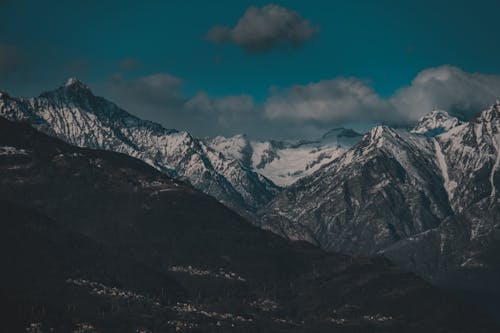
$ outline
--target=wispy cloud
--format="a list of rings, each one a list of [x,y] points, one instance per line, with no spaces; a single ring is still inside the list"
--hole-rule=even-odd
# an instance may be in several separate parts
[[[371,121],[379,121],[390,118],[397,118],[398,116],[388,101],[383,99],[363,80],[355,78],[338,78],[304,85],[295,85],[287,89],[271,88],[270,95],[265,103],[264,110],[267,117],[271,119],[299,121],[299,122],[310,121],[326,123],[335,123],[350,122],[354,120]]]
[[[300,46],[320,32],[319,27],[312,24],[298,13],[289,9],[276,5],[269,5],[262,7],[249,7],[234,27],[220,26],[213,27],[207,34],[207,39],[216,43],[231,43],[239,46],[249,53],[265,52],[280,46]]]
[[[122,59],[119,64],[119,66],[120,70],[124,71],[128,71],[133,70],[139,68],[142,64],[139,60],[131,57],[127,57],[127,58]]]

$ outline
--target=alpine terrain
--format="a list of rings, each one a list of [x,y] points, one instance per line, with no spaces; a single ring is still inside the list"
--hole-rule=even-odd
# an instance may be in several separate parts
[[[21,121],[28,121],[47,134],[55,136],[75,145],[92,148],[109,150],[124,153],[142,160],[165,173],[188,181],[198,189],[213,196],[223,203],[237,210],[244,215],[250,215],[270,200],[278,192],[278,187],[261,175],[229,156],[224,155],[208,146],[201,140],[192,137],[189,133],[165,128],[156,123],[142,120],[130,114],[103,98],[95,96],[85,83],[71,77],[64,85],[53,91],[42,93],[38,98],[14,98],[5,93],[0,93],[0,115],[12,120]]]
[[[38,132],[27,124],[13,123],[0,117],[0,208],[2,212],[0,240],[0,255],[5,268],[0,277],[0,307],[3,313],[2,330],[10,332],[265,332],[423,332],[498,332],[498,327],[474,308],[461,303],[447,293],[431,286],[411,273],[404,272],[380,257],[354,257],[326,252],[306,243],[288,241],[272,233],[256,228],[221,204],[184,183],[175,180],[139,160],[118,153],[78,148]]]
[[[498,102],[469,121],[461,121],[440,110],[435,110],[421,119],[413,130],[394,129],[386,126],[377,126],[365,135],[360,143],[311,175],[300,180],[281,193],[262,211],[261,226],[291,239],[307,240],[327,250],[353,254],[382,254],[402,266],[415,272],[433,282],[499,299],[500,290],[496,282],[500,277],[498,254],[500,235],[500,196],[497,190],[500,185],[500,106]]]

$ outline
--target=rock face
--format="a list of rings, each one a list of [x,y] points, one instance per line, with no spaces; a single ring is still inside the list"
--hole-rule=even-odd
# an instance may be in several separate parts
[[[438,226],[441,220],[452,213],[445,192],[442,187],[439,169],[434,159],[433,145],[424,138],[383,126],[379,126],[372,129],[359,144],[312,175],[297,182],[276,198],[266,210],[262,219],[262,227],[294,239],[308,239],[328,250],[359,254],[375,253],[396,241]],[[307,232],[306,237],[301,237],[301,231],[294,230],[296,225]]]
[[[403,272],[381,257],[354,257],[325,252],[306,243],[294,243],[253,226],[212,198],[199,192],[192,187],[169,177],[141,161],[123,154],[75,147],[36,131],[26,124],[10,122],[0,117],[0,259],[5,266],[0,275],[0,308],[3,314],[2,329],[8,332],[162,332],[185,331],[214,332],[459,332],[498,332],[499,327],[469,306],[464,305],[410,273]]]
[[[498,249],[500,245],[500,196],[497,189],[500,185],[500,105],[497,104],[477,115],[472,121],[457,126],[438,136],[434,140],[443,178],[443,186],[447,192],[453,214],[449,216],[436,228],[397,243],[382,252],[399,264],[435,281],[454,285],[463,288],[491,294],[493,290],[497,299],[500,294],[500,289],[497,282],[500,277],[500,266],[498,258]]]
[[[500,239],[500,192],[500,105],[496,104],[479,114],[469,122],[461,122],[441,111],[434,111],[423,119],[412,131],[396,130],[383,126],[378,126],[365,135],[360,143],[311,175],[300,180],[278,195],[262,213],[261,226],[291,239],[308,240],[328,250],[354,254],[383,254],[399,264],[431,280],[448,286],[461,284],[461,288],[485,290],[498,293],[500,289],[493,281],[498,280],[500,269],[498,254],[494,255]]]
[[[103,98],[95,96],[85,84],[75,79],[69,79],[67,83],[56,90],[44,93],[37,98],[13,98],[4,93],[0,97],[0,115],[15,121],[27,121],[46,133],[57,137],[77,146],[108,150],[123,153],[138,158],[169,175],[178,177],[189,182],[198,189],[213,196],[223,203],[245,215],[250,215],[267,202],[277,193],[278,187],[266,178],[243,165],[237,160],[212,149],[203,142],[193,137],[189,133],[165,128],[158,124],[135,117]]]

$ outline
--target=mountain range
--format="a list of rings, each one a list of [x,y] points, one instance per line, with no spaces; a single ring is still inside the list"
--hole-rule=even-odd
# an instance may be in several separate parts
[[[159,124],[137,118],[102,97],[95,96],[86,84],[74,78],[69,78],[66,83],[53,91],[45,92],[34,98],[15,98],[6,93],[0,92],[0,115],[12,120],[29,122],[42,131],[77,146],[121,152],[140,159],[168,175],[187,181],[200,190],[216,198],[221,202],[234,209],[244,216],[251,217],[278,193],[281,187],[311,173],[340,154],[361,136],[351,130],[338,129],[327,134],[321,139],[304,142],[252,141],[241,135],[230,138],[221,137],[200,139],[194,137],[187,132],[164,128]]]
[[[495,104],[469,121],[460,121],[443,111],[435,110],[421,119],[413,130],[394,129],[386,126],[378,126],[369,131],[357,145],[315,173],[298,181],[278,195],[261,213],[261,226],[291,239],[307,240],[328,250],[354,254],[382,254],[403,267],[413,271],[435,283],[498,299],[500,292],[497,282],[500,277],[500,267],[497,253],[500,237],[500,198],[497,188],[500,184],[499,164],[500,160],[500,104]]]
[[[165,173],[188,181],[197,188],[244,214],[253,212],[273,197],[278,187],[266,178],[243,166],[235,160],[227,157],[212,149],[203,142],[186,132],[163,128],[159,124],[142,120],[130,114],[103,98],[95,96],[85,84],[75,79],[69,79],[66,84],[53,91],[42,93],[38,98],[12,98],[3,92],[0,97],[0,114],[12,120],[28,121],[40,130],[77,146],[108,150],[124,153],[142,160]]]
[[[0,92],[0,115],[13,121],[26,121],[42,132],[77,146],[123,153],[141,160],[167,176],[187,182],[197,189],[211,196],[261,228],[293,241],[306,241],[328,251],[357,256],[382,255],[403,268],[414,272],[435,284],[466,293],[483,305],[491,306],[497,317],[500,310],[500,289],[496,283],[500,278],[500,266],[497,253],[500,246],[500,174],[500,104],[496,103],[472,119],[459,119],[442,110],[434,110],[424,117],[412,128],[395,128],[385,125],[376,126],[363,135],[349,129],[337,128],[314,140],[282,141],[254,141],[241,134],[233,137],[195,138],[186,132],[165,128],[158,124],[137,118],[101,97],[96,97],[85,84],[71,78],[65,85],[34,98],[16,98]],[[22,156],[10,153],[9,146],[2,151],[5,156]]]
[[[5,268],[0,276],[0,308],[3,314],[2,329],[9,332],[286,332],[423,332],[498,332],[498,326],[475,308],[461,302],[447,292],[431,286],[413,274],[401,270],[382,257],[354,257],[326,252],[305,242],[292,242],[251,225],[237,214],[189,185],[171,178],[141,161],[120,153],[79,148],[38,132],[27,124],[16,123],[0,118],[0,208],[2,212],[0,240],[0,256]]]

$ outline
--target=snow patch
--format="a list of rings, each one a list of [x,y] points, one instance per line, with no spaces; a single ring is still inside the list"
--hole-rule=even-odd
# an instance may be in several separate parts
[[[492,188],[492,190],[490,196],[493,200],[495,197],[496,193],[496,189],[494,181],[494,178],[496,171],[500,165],[500,143],[499,145],[500,139],[500,135],[496,134],[498,135],[493,136],[492,139],[493,146],[495,147],[496,151],[496,159],[490,175],[490,181]]]
[[[441,147],[439,143],[436,139],[433,139],[436,155],[439,167],[440,168],[444,183],[444,187],[448,195],[450,202],[453,197],[453,192],[457,185],[457,183],[453,181],[450,181],[448,171],[448,167],[446,161],[446,159],[442,151]]]

